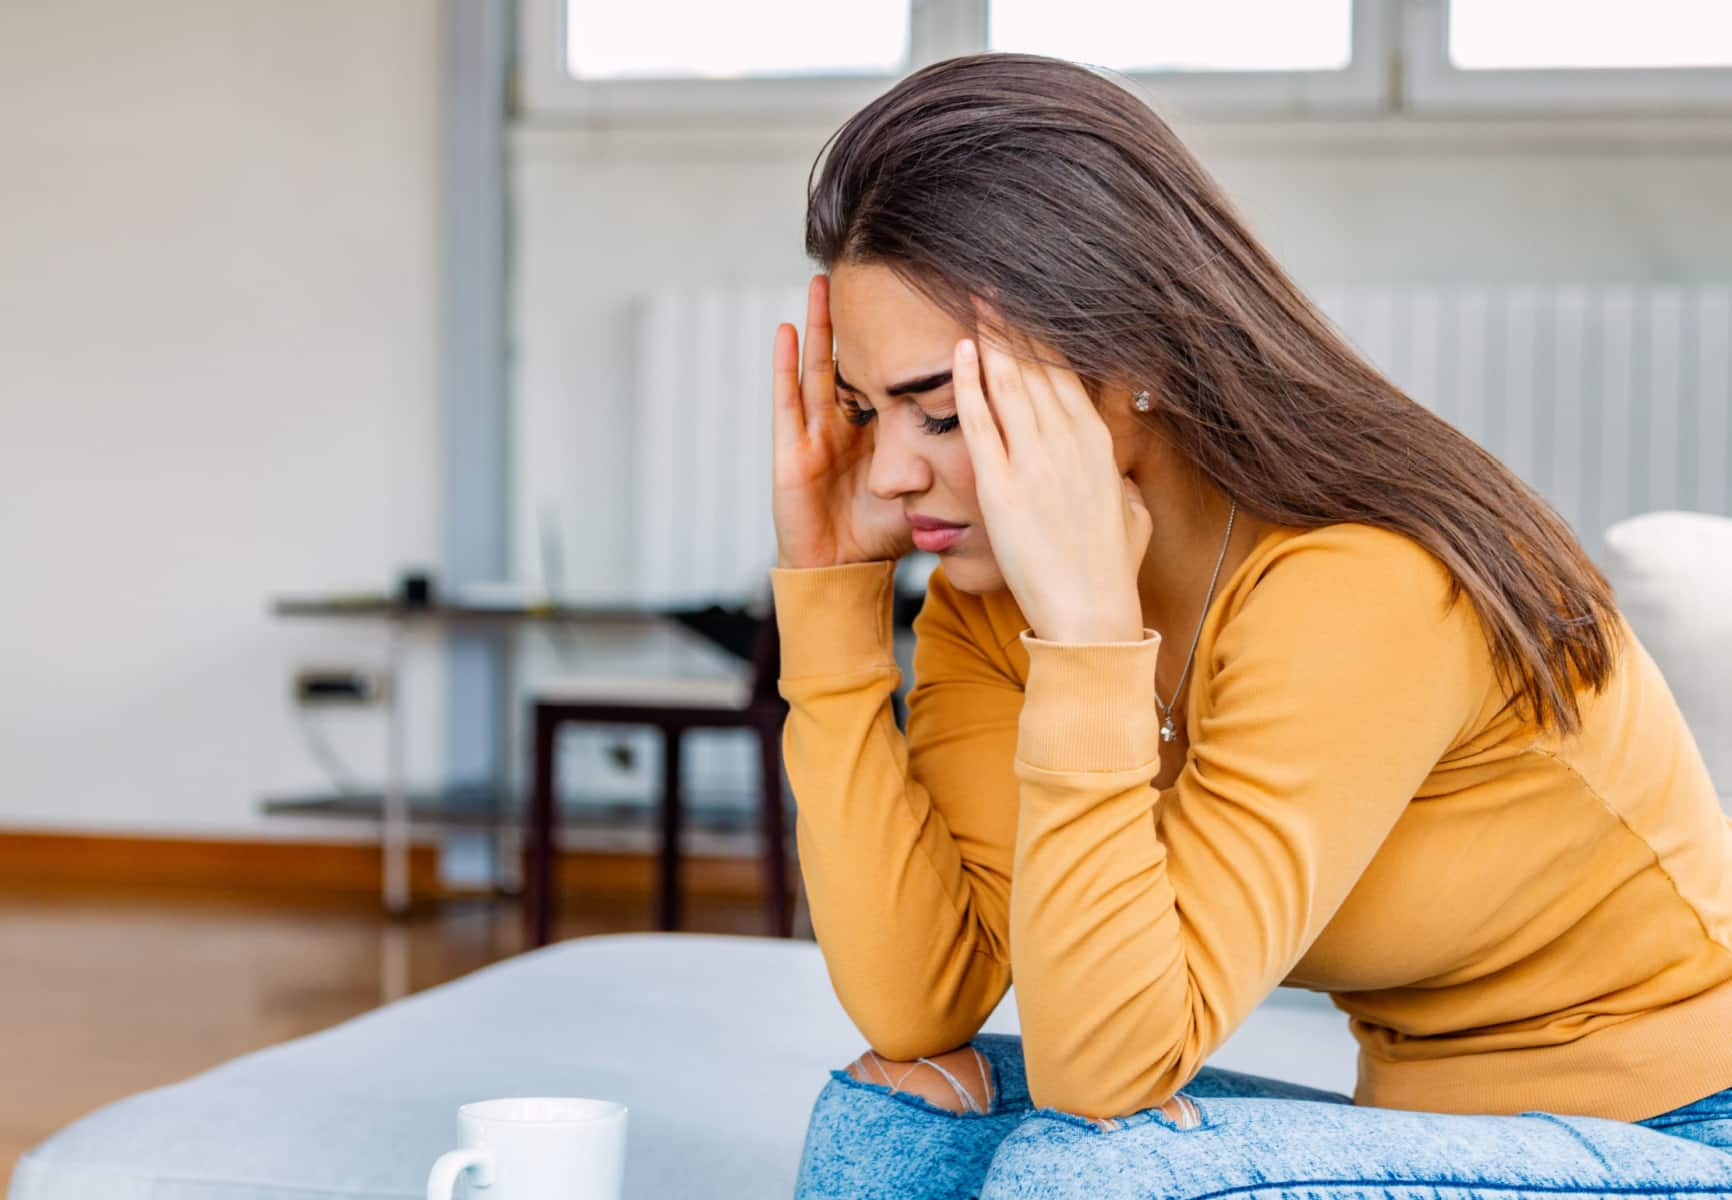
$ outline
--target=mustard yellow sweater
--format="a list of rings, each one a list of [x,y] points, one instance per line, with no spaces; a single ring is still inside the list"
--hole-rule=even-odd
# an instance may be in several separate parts
[[[1536,1109],[1637,1121],[1732,1085],[1732,837],[1697,747],[1661,674],[1621,617],[1629,648],[1603,694],[1580,689],[1584,731],[1563,741],[1506,711],[1479,621],[1465,594],[1446,612],[1448,570],[1412,538],[1362,524],[1313,529],[1271,528],[1217,593],[1201,627],[1185,709],[1190,755],[1172,788],[1153,789],[1162,754],[1153,684],[1159,633],[1139,642],[1068,644],[1034,638],[1011,594],[966,595],[935,568],[917,621],[906,736],[893,719],[892,562],[771,571],[782,645],[781,693],[791,705],[782,747],[798,807],[797,838],[813,925],[839,1000],[875,1050],[898,1060],[939,1053],[971,1038],[1014,980],[1033,1101],[1094,1117],[1121,1114],[1165,1101],[1277,985],[1330,992],[1360,1045],[1357,1103],[1434,1111],[1508,1113]]]

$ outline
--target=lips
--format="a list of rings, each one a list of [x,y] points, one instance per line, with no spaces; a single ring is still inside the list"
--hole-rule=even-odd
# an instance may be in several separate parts
[[[949,522],[927,516],[911,515],[907,518],[912,528],[918,530],[940,531],[967,528],[964,524]]]
[[[912,530],[912,540],[916,548],[926,552],[936,553],[949,550],[965,536],[968,531],[967,526],[947,526],[931,529],[916,527]]]

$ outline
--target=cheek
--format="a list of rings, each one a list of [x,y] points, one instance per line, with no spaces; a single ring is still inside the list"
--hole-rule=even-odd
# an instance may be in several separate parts
[[[972,462],[959,430],[948,436],[956,439],[955,444],[946,446],[942,455],[935,457],[935,463],[948,489],[955,495],[968,497],[970,504],[974,505],[975,479]]]

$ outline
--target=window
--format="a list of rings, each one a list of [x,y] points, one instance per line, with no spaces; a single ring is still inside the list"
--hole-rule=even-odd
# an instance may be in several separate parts
[[[1046,0],[991,0],[988,10],[988,49],[1042,53],[1093,63],[1124,72],[1169,71],[1345,70],[1352,60],[1352,0],[1217,0],[1205,6],[1190,0],[1146,0],[1130,6],[1119,0],[1072,0],[1060,5]]]
[[[1048,54],[1106,68],[1130,79],[1157,103],[1195,112],[1241,111],[1374,110],[1385,103],[1385,0],[1167,0],[1064,0],[985,0],[986,22],[979,48]]]
[[[1438,110],[1622,111],[1722,108],[1732,103],[1732,1],[1716,0],[1427,0],[1408,33],[1409,95],[1416,108]]]
[[[1732,66],[1732,5],[1725,0],[1645,0],[1640,5],[1623,0],[1453,0],[1449,10],[1448,53],[1451,64],[1459,69],[1659,68]]]
[[[678,124],[697,115],[785,119],[790,111],[852,111],[894,83],[926,47],[914,17],[914,0],[849,0],[848,4],[792,0],[637,0],[517,0],[519,15],[518,74],[522,107],[531,112],[601,116],[664,117]],[[929,0],[940,6],[961,0]]]
[[[565,67],[573,79],[666,78],[735,78],[765,76],[898,73],[908,57],[909,10],[907,0],[851,0],[846,4],[814,4],[807,0],[734,0],[722,5],[709,0],[679,0],[671,4],[567,3],[564,12]]]

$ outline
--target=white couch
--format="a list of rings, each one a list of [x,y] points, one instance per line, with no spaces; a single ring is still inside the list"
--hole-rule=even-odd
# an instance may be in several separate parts
[[[852,1058],[863,1044],[833,997],[817,947],[807,942],[676,934],[635,934],[581,939],[515,958],[317,1034],[244,1057],[181,1083],[128,1098],[76,1122],[27,1154],[16,1169],[9,1200],[405,1200],[422,1194],[427,1165],[453,1141],[455,1108],[468,1100],[510,1095],[573,1094],[618,1099],[631,1107],[627,1195],[651,1200],[758,1200],[790,1194],[806,1117],[828,1070]],[[1608,531],[1608,570],[1627,616],[1668,677],[1722,793],[1732,793],[1732,519],[1668,513],[1633,519]],[[1348,1093],[1354,1084],[1354,1047],[1342,1016],[1322,996],[1279,990],[1210,1061]],[[1016,1031],[1013,994],[986,1025],[990,1031]]]
[[[1732,813],[1732,518],[1692,512],[1661,511],[1630,518],[1607,528],[1602,565],[1617,595],[1620,608],[1662,672],[1694,736],[1726,810]]]
[[[453,1140],[455,1107],[469,1100],[511,1095],[584,1095],[616,1099],[629,1105],[627,1195],[645,1200],[759,1200],[790,1195],[807,1114],[829,1071],[857,1055],[863,1043],[833,998],[815,943],[693,934],[627,934],[577,939],[498,964],[317,1034],[246,1056],[181,1083],[128,1098],[82,1119],[27,1154],[15,1171],[10,1200],[406,1200],[423,1194],[427,1166]],[[1285,993],[1265,1004],[1215,1061],[1345,1091],[1353,1086],[1353,1047],[1342,1017],[1319,995]],[[1014,1032],[1014,999],[1008,996],[986,1028]]]

